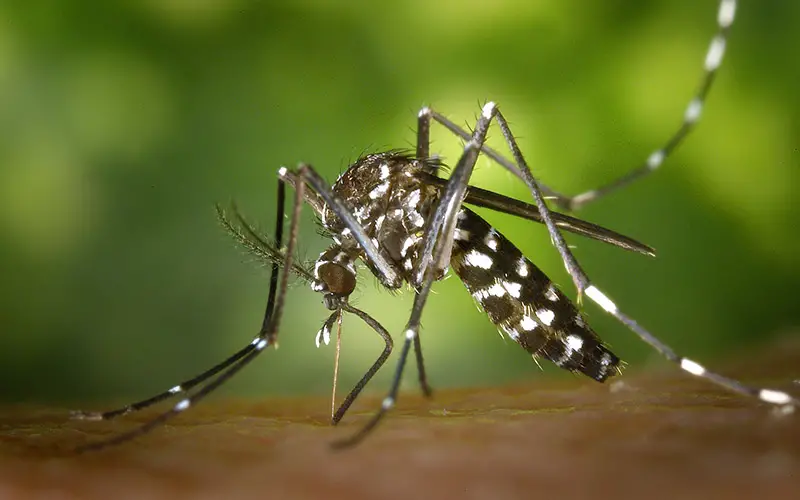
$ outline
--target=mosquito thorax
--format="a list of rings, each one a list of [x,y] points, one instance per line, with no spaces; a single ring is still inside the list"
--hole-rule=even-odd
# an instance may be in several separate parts
[[[333,183],[332,190],[347,206],[352,207],[353,214],[379,252],[395,269],[402,280],[398,282],[386,282],[356,241],[350,231],[338,216],[328,206],[324,208],[321,218],[322,224],[341,248],[355,248],[355,258],[361,258],[386,288],[397,289],[405,282],[418,286],[414,275],[422,255],[424,243],[423,236],[429,215],[439,195],[438,188],[422,181],[421,172],[431,172],[431,163],[394,151],[383,153],[366,155],[355,162]]]

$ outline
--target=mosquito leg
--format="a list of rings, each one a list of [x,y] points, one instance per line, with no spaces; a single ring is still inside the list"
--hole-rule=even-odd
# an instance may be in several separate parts
[[[295,187],[295,198],[285,256],[283,266],[273,263],[269,294],[266,310],[267,315],[258,336],[250,345],[250,350],[240,358],[239,362],[231,366],[193,394],[179,401],[172,408],[133,430],[107,439],[85,445],[75,449],[77,453],[102,449],[129,441],[146,434],[158,427],[171,418],[181,413],[196,404],[227,381],[252,361],[268,346],[275,343],[281,319],[296,243],[304,197],[305,185],[301,184]],[[283,271],[280,281],[274,277],[281,266]],[[282,224],[280,232],[276,230],[276,241],[281,242]],[[282,204],[278,214],[282,220]],[[284,199],[279,193],[278,199]]]
[[[126,405],[117,409],[103,412],[97,412],[75,411],[70,416],[75,419],[90,420],[109,420],[122,415],[141,410],[177,395],[187,392],[240,360],[252,352],[259,340],[257,336],[252,343],[241,349],[220,363],[190,379],[184,381],[163,392],[149,398]],[[275,235],[275,245],[279,247],[283,236],[283,220],[285,200],[285,185],[279,181],[277,196],[277,217]],[[270,291],[265,315],[271,315],[271,311],[274,306],[274,296],[278,281],[278,263],[273,260],[270,282]],[[218,215],[223,216],[218,206]],[[227,223],[227,219],[221,219]]]
[[[418,114],[417,130],[416,149],[416,158],[422,160],[426,160],[430,158],[430,114],[431,110],[427,107],[423,107]],[[436,174],[436,171],[430,173]]]
[[[419,113],[418,123],[425,123],[429,129],[431,119],[443,126],[455,135],[466,141],[471,140],[472,135],[462,127],[456,124],[440,113],[428,107],[424,107]],[[514,163],[492,148],[484,144],[482,144],[480,151],[497,163],[521,179],[522,175],[519,169]],[[558,193],[544,185],[539,186],[546,195],[558,198],[565,196]]]
[[[188,391],[197,385],[207,380],[226,368],[240,360],[252,351],[256,346],[251,343],[220,363],[196,376],[188,380],[184,381],[168,390],[146,399],[132,403],[116,409],[102,412],[91,412],[79,410],[71,412],[71,418],[79,420],[110,420],[116,417],[144,409],[155,404]]]
[[[417,130],[416,149],[416,158],[424,161],[430,159],[430,134],[431,110],[427,107],[423,107],[418,114]],[[417,363],[418,379],[423,394],[427,397],[431,397],[433,392],[432,388],[428,382],[424,362],[420,337],[416,336],[414,340],[414,350]],[[438,164],[434,162],[426,162],[429,168],[428,172],[435,177],[438,173]]]
[[[705,57],[702,77],[697,90],[687,106],[681,123],[678,128],[662,147],[653,151],[650,155],[642,164],[613,181],[601,187],[587,191],[571,197],[563,197],[556,199],[556,203],[563,208],[571,210],[577,210],[584,206],[628,185],[633,182],[650,174],[659,168],[663,163],[685,139],[699,120],[709,92],[724,56],[728,32],[734,20],[736,7],[736,0],[720,0],[717,17],[717,31],[712,39]]]
[[[421,261],[418,281],[420,286],[416,293],[410,317],[406,326],[405,337],[394,378],[389,393],[384,399],[380,408],[373,416],[366,425],[350,437],[334,443],[334,447],[339,448],[347,447],[357,444],[377,426],[384,416],[395,404],[406,361],[412,344],[418,335],[421,321],[421,316],[433,283],[438,275],[446,269],[452,247],[454,230],[460,206],[465,195],[470,177],[496,108],[493,102],[489,102],[483,108],[482,114],[478,118],[473,136],[465,145],[464,150],[455,167],[446,188],[434,211],[432,221],[427,230],[425,237],[425,247]]]
[[[633,319],[621,312],[614,302],[596,287],[578,264],[554,222],[550,210],[544,202],[542,195],[507,123],[500,111],[495,109],[495,115],[497,122],[517,164],[521,171],[528,187],[534,198],[549,232],[554,245],[558,249],[567,270],[573,279],[580,296],[584,294],[628,328],[668,360],[679,365],[681,369],[695,376],[703,378],[739,394],[755,397],[765,402],[786,408],[797,407],[800,401],[785,392],[771,389],[749,387],[735,380],[707,370],[703,366],[692,360],[678,355],[669,347],[641,326]]]
[[[362,390],[383,365],[391,353],[393,348],[393,342],[391,336],[380,323],[363,311],[344,303],[342,308],[346,311],[357,315],[384,339],[385,346],[383,351],[370,368],[346,397],[338,409],[333,416],[332,423],[334,425],[338,424]]]
[[[783,391],[760,387],[748,386],[736,380],[708,370],[703,366],[695,361],[677,354],[674,350],[644,328],[639,325],[637,321],[621,312],[614,302],[613,302],[594,285],[590,285],[586,290],[586,295],[624,325],[668,360],[678,365],[681,369],[690,374],[710,381],[733,392],[746,396],[755,398],[788,411],[792,411],[800,405],[800,400]]]
[[[717,17],[717,30],[705,55],[703,76],[697,90],[687,106],[681,123],[678,128],[662,147],[652,152],[642,164],[615,180],[602,187],[571,196],[560,193],[539,182],[539,188],[544,195],[562,209],[574,211],[656,171],[663,163],[683,142],[699,120],[709,92],[723,59],[729,30],[735,18],[736,0],[720,0]],[[429,128],[431,118],[456,135],[465,140],[470,140],[471,134],[441,114],[427,107],[420,111],[420,123],[424,113],[428,118],[426,123]],[[515,164],[493,149],[484,145],[480,150],[494,161],[522,179],[522,173]]]
[[[414,338],[414,349],[418,371],[418,380],[424,396],[430,398],[433,394],[433,390],[428,381],[427,378],[421,344],[419,336]]]

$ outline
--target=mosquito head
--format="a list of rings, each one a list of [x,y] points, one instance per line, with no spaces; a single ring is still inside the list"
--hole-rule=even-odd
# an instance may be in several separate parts
[[[341,263],[329,261],[320,263],[315,269],[316,278],[315,289],[333,297],[347,297],[354,291],[356,284],[356,276],[350,267]]]

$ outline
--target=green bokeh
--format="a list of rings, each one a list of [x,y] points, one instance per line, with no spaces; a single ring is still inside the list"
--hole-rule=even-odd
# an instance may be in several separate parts
[[[350,2],[151,1],[115,4],[87,2],[2,3],[0,13],[0,400],[51,402],[139,397],[166,388],[210,365],[248,342],[259,327],[266,293],[267,270],[237,248],[215,222],[214,204],[234,199],[267,232],[274,226],[275,170],[281,165],[309,161],[331,180],[362,152],[413,146],[416,110],[429,103],[459,123],[471,124],[485,99],[497,101],[512,124],[534,172],[559,191],[576,192],[604,183],[641,161],[673,132],[695,87],[717,14],[715,1],[584,2],[555,0]],[[741,4],[724,64],[698,130],[656,176],[580,212],[582,216],[656,246],[660,256],[653,260],[571,237],[584,268],[618,304],[674,347],[709,362],[771,341],[800,324],[797,298],[800,206],[793,200],[800,178],[800,115],[798,103],[800,2],[772,1]],[[541,371],[512,341],[501,340],[455,277],[435,286],[422,335],[431,380],[436,387],[540,379],[560,372],[550,365]],[[228,388],[228,394],[323,393],[330,389],[333,347],[316,350],[313,338],[327,313],[317,295],[299,283],[291,289],[279,351],[266,353]],[[488,217],[571,294],[570,282],[542,227],[490,213]],[[374,278],[364,274],[354,300],[399,336],[410,307],[410,293],[396,296],[378,288]],[[342,384],[351,385],[381,350],[381,340],[352,317],[344,322]],[[658,357],[594,306],[585,308],[595,328],[633,368],[659,365]],[[480,159],[474,183],[522,198],[528,194],[509,174]],[[301,255],[312,259],[325,245],[307,213],[301,239]],[[452,163],[460,149],[459,141],[436,129],[432,148]],[[491,145],[503,148],[496,130]]]

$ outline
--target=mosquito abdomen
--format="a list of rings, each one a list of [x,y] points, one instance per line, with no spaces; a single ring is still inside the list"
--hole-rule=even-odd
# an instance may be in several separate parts
[[[494,324],[534,356],[540,356],[553,362],[559,367],[582,374],[601,382],[616,373],[620,359],[604,346],[598,336],[587,324],[573,303],[557,289],[547,276],[529,260],[507,239],[473,211],[461,207],[454,236],[455,242],[451,258],[451,265],[466,287]]]

